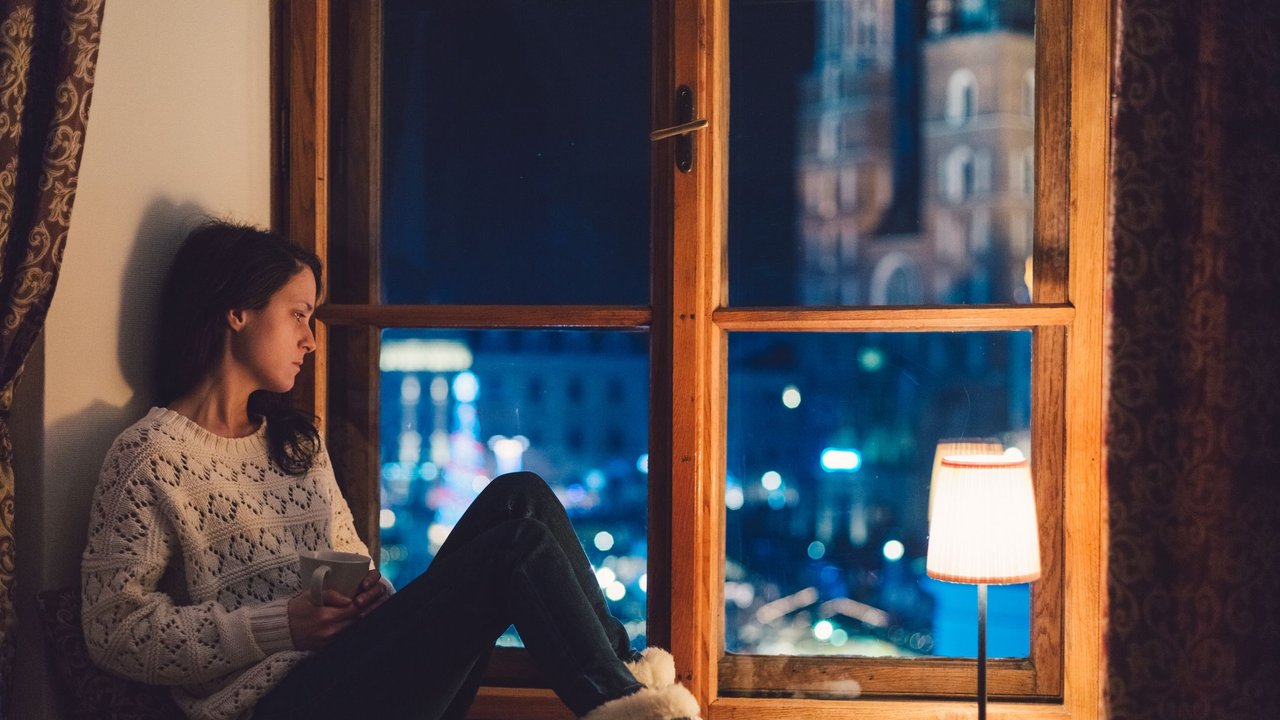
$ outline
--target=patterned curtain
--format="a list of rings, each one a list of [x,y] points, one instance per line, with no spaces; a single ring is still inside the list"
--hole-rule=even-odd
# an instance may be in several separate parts
[[[14,659],[15,597],[14,482],[8,422],[14,391],[30,349],[41,329],[56,286],[73,204],[98,51],[104,0],[0,0],[0,720],[9,715],[7,678],[11,678]]]
[[[1114,240],[1112,263],[1111,378],[1107,439],[1110,528],[1109,568],[1108,701],[1111,720],[1280,719],[1280,325],[1276,308],[1280,306],[1280,3],[1275,0],[1118,0],[1116,91],[1113,144]]]

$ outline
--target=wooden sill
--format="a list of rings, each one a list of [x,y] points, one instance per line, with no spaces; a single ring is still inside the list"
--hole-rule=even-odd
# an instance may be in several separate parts
[[[719,698],[705,711],[703,720],[847,720],[855,717],[859,720],[969,720],[977,717],[976,703],[971,701],[905,700],[850,700],[844,701],[777,698]],[[482,687],[467,717],[472,720],[573,720],[573,716],[550,690],[540,689]],[[996,702],[988,704],[988,717],[993,720],[1070,720],[1072,714],[1060,703],[1018,703]]]

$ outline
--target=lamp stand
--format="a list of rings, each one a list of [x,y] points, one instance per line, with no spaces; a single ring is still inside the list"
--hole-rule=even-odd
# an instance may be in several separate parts
[[[978,583],[977,588],[978,622],[978,649],[977,676],[978,720],[986,720],[986,706],[987,702],[986,681],[986,630],[987,608],[987,583]]]

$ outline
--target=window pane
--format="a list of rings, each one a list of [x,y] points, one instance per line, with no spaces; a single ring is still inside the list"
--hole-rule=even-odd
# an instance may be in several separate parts
[[[647,547],[648,347],[646,334],[626,332],[444,331],[390,329],[382,331],[380,409],[382,571],[399,588],[423,571],[469,504],[491,479],[505,472],[528,470],[543,476],[563,501],[615,614],[625,623],[636,647],[645,646]],[[513,630],[499,643],[518,644]]]
[[[539,2],[535,0],[389,0],[384,5],[382,100],[381,299],[390,303],[525,304],[648,304],[649,213],[650,4],[644,0]]]
[[[1034,0],[973,0],[921,3],[886,0],[730,0],[731,74],[729,230],[730,304],[746,306],[806,305],[815,306],[1023,303],[1029,300],[1033,187],[1030,164],[1034,119]]]
[[[944,333],[733,333],[730,337],[726,498],[726,648],[729,652],[778,655],[976,656],[976,587],[933,581],[925,575],[930,475],[938,442],[961,438],[992,443],[988,452],[1014,447],[1029,457],[1031,331]],[[987,652],[993,657],[1026,657],[1029,648],[1030,604],[1028,587],[990,587]]]

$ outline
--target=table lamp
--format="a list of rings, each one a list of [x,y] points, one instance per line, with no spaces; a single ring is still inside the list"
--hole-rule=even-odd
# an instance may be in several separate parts
[[[950,455],[942,458],[935,481],[934,506],[930,520],[926,567],[928,576],[943,581],[978,585],[978,719],[986,719],[986,637],[987,585],[1026,583],[1040,577],[1040,562],[1034,493],[1028,461],[1020,456],[986,455]]]

